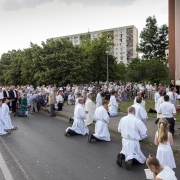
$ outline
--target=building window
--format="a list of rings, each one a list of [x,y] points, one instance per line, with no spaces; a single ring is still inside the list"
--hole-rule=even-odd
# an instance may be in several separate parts
[[[119,30],[121,34],[122,33],[124,32],[124,29],[121,29]]]
[[[124,49],[125,48],[120,48],[120,51],[123,51]]]

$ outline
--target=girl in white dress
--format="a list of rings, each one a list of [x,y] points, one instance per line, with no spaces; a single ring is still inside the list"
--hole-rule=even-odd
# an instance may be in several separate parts
[[[157,153],[156,157],[159,161],[162,166],[168,166],[172,169],[177,167],[176,166],[172,150],[171,146],[173,146],[173,138],[171,133],[167,131],[169,130],[169,128],[168,121],[165,119],[161,118],[159,121],[158,126],[158,130],[155,135],[155,139],[154,141],[155,145],[158,145]]]
[[[152,155],[149,155],[149,156],[146,161],[146,164],[150,170],[153,174],[153,179],[156,180],[156,179],[159,180],[177,180],[176,175],[175,177],[175,172],[170,168],[167,166],[162,167],[159,162],[157,158]]]
[[[11,110],[10,112],[8,105],[7,105],[9,101],[8,98],[3,98],[2,103],[3,101],[2,108],[2,119],[3,117],[2,121],[3,119],[4,129],[5,131],[12,130],[16,130],[19,128],[12,126],[10,114],[13,112]]]

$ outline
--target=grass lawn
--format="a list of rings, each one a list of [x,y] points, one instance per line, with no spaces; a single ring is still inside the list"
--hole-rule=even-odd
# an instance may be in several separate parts
[[[127,102],[121,102],[119,106],[119,111],[122,112],[127,113],[127,108],[132,105],[133,105],[134,101],[134,99],[130,99],[132,100],[128,100]],[[148,112],[150,108],[154,109],[154,100],[145,99],[146,103],[145,108],[146,106],[146,112]],[[156,118],[157,114],[155,113],[148,113],[148,117]],[[178,122],[180,122],[180,113],[177,113],[177,115],[175,117]]]

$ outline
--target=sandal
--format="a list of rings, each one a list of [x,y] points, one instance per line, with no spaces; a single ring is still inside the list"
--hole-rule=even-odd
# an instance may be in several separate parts
[[[19,128],[16,126],[14,126],[12,130],[17,130]]]

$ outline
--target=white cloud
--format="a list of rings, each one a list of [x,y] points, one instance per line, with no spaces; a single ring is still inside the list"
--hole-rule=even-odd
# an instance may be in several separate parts
[[[85,6],[103,6],[107,5],[112,6],[124,6],[129,5],[133,3],[138,0],[58,0],[61,2],[65,2],[63,3],[70,4],[79,3],[84,5]],[[56,0],[6,0],[4,3],[4,9],[7,11],[12,11],[19,10],[23,8],[35,8],[37,6],[47,3],[51,3],[55,1]]]

